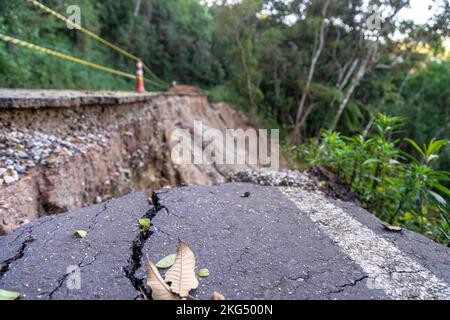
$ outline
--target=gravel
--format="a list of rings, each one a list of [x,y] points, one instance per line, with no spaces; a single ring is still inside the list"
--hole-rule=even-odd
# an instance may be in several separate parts
[[[251,171],[242,171],[234,174],[231,178],[231,182],[238,182],[251,183],[264,186],[277,186],[296,187],[300,187],[306,190],[319,190],[318,186],[311,177],[306,174],[296,170],[287,170],[278,172],[272,171]]]
[[[10,184],[19,180],[21,175],[25,174],[28,170],[36,166],[43,166],[60,164],[70,157],[80,153],[85,153],[90,145],[95,144],[106,145],[107,134],[101,133],[91,134],[76,133],[69,135],[61,136],[49,135],[43,132],[28,130],[12,129],[4,129],[0,131],[0,185],[6,184]]]

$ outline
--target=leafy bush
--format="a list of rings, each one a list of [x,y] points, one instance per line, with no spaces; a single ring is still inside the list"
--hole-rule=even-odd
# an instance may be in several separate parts
[[[318,164],[326,165],[335,171],[341,179],[349,185],[351,189],[359,195],[365,207],[373,212],[380,218],[392,224],[398,224],[421,233],[439,242],[449,242],[450,228],[447,215],[448,209],[447,199],[450,195],[450,191],[444,184],[450,181],[450,172],[433,169],[433,162],[438,158],[441,151],[450,141],[433,139],[428,145],[421,147],[415,142],[409,139],[402,140],[413,147],[417,153],[417,157],[402,151],[399,147],[401,140],[395,138],[402,125],[402,119],[397,117],[389,117],[381,113],[377,118],[368,137],[357,135],[350,137],[343,136],[337,132],[324,132],[320,143],[313,142],[302,149],[303,156],[313,165]]]
[[[248,104],[246,98],[240,94],[236,92],[233,86],[229,83],[224,83],[226,84],[219,85],[210,89],[211,90],[206,90],[209,97],[211,101],[216,103],[224,101],[232,104],[238,107],[243,110],[248,111]]]

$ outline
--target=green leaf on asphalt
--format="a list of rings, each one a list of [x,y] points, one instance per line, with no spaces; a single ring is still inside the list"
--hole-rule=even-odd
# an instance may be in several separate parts
[[[149,229],[152,224],[152,221],[148,218],[140,218],[142,219],[138,219],[138,222],[141,227],[145,229]]]
[[[199,269],[198,275],[201,277],[208,277],[210,274],[209,270],[205,268],[200,270]]]
[[[73,236],[76,238],[85,238],[87,236],[87,232],[83,230],[77,230],[74,234]]]
[[[0,300],[15,300],[19,299],[22,295],[21,293],[8,291],[0,289]]]
[[[169,255],[160,260],[157,264],[156,262],[156,267],[160,269],[166,269],[172,267],[174,263],[176,258],[176,254],[173,254]]]

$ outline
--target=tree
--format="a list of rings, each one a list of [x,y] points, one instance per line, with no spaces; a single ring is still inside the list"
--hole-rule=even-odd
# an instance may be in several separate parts
[[[393,20],[401,9],[403,9],[409,2],[409,0],[402,1],[397,1],[392,4],[388,3],[391,7],[392,12],[382,25],[379,30],[375,30],[374,34],[375,40],[370,40],[366,55],[357,72],[354,76],[349,87],[346,91],[345,96],[338,108],[338,110],[334,120],[330,128],[331,131],[334,131],[355,90],[364,76],[375,64],[379,59],[378,51],[380,44],[380,39],[388,40],[388,32],[392,30],[392,26]]]
[[[325,44],[326,19],[327,15],[328,8],[330,4],[330,0],[326,0],[323,6],[322,13],[322,20],[319,33],[318,31],[318,44],[317,48],[314,53],[312,58],[309,72],[306,84],[303,90],[302,97],[299,103],[297,112],[295,120],[294,133],[293,131],[294,138],[298,141],[300,137],[300,130],[302,126],[306,120],[308,112],[303,116],[306,101],[314,75],[318,61],[320,57]]]
[[[258,108],[255,91],[256,74],[257,64],[254,59],[255,56],[253,48],[255,31],[258,22],[257,13],[261,12],[263,1],[259,0],[245,0],[234,4],[222,4],[215,7],[214,12],[217,19],[215,34],[221,37],[226,37],[232,40],[237,49],[236,52],[243,70],[243,74],[245,81],[246,92],[250,105],[250,112],[255,116],[257,112]]]

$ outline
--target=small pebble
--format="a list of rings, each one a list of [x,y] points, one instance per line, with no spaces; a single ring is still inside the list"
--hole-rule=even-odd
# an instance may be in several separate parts
[[[296,187],[300,187],[311,190],[316,190],[317,186],[311,178],[305,174],[299,171],[290,170],[277,172],[273,172],[259,171],[261,172],[246,170],[248,171],[242,171],[234,174],[231,181],[238,182],[252,183],[264,186],[275,186]]]
[[[25,174],[30,168],[37,166],[62,164],[66,158],[77,154],[86,152],[90,144],[106,145],[106,134],[102,134],[98,133],[94,134],[90,133],[89,134],[75,133],[68,135],[49,135],[43,132],[31,130],[11,129],[0,129],[0,185],[6,184],[10,184],[19,180],[21,175]]]

